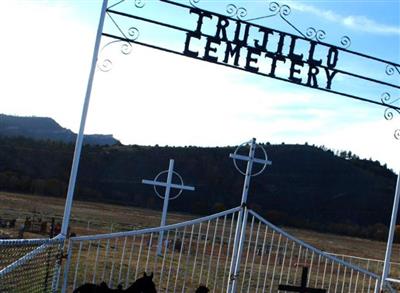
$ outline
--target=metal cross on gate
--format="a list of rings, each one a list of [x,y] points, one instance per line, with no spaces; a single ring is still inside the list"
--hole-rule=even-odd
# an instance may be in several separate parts
[[[163,171],[157,174],[154,180],[149,180],[143,179],[142,182],[144,184],[153,185],[155,192],[160,198],[164,199],[163,209],[162,214],[161,222],[160,226],[162,227],[166,225],[166,220],[169,200],[176,199],[182,192],[182,190],[189,190],[194,192],[195,188],[191,186],[185,186],[182,178],[177,172],[173,170],[174,168],[174,160],[170,158],[168,170]],[[162,244],[164,231],[162,229],[159,235],[157,250],[157,254],[161,255],[162,248]],[[164,196],[160,195],[155,187],[157,186],[165,187],[165,191]],[[157,181],[159,177],[167,172],[167,182]],[[172,183],[173,175],[176,175],[179,179],[181,183],[177,184]],[[171,188],[177,189],[181,190],[175,195],[170,197]]]
[[[267,165],[271,165],[273,163],[267,159],[267,155],[265,150],[263,147],[256,144],[256,139],[254,138],[250,141],[242,144],[235,150],[234,154],[230,154],[229,157],[233,159],[235,167],[241,174],[245,176],[245,180],[242,195],[242,204],[246,204],[247,200],[249,186],[251,177],[256,176],[262,173],[265,169]],[[242,147],[248,145],[246,144],[250,144],[250,148],[249,155],[245,156],[237,154],[238,150]],[[246,172],[244,172],[237,166],[236,160],[240,160],[247,161],[247,165]],[[259,146],[263,152],[265,158],[263,159],[255,158],[255,151],[257,146]],[[255,163],[262,164],[263,166],[261,170],[253,174],[253,164]]]
[[[240,268],[240,261],[243,249],[245,239],[247,218],[247,200],[251,177],[261,174],[267,166],[273,163],[267,159],[267,154],[264,148],[256,144],[256,140],[254,137],[251,141],[243,143],[242,145],[238,146],[233,154],[230,154],[230,158],[234,160],[235,167],[241,174],[245,176],[244,184],[242,194],[242,199],[241,203],[242,209],[239,214],[237,228],[236,228],[232,259],[230,269],[230,281],[228,284],[227,293],[236,293],[237,279]],[[238,150],[246,145],[250,145],[249,156],[238,155]],[[236,160],[240,160],[247,161],[247,165],[246,172],[244,172],[237,166]],[[263,159],[255,158],[255,152],[257,147],[261,148],[265,158]],[[253,163],[264,164],[260,171],[253,173]]]

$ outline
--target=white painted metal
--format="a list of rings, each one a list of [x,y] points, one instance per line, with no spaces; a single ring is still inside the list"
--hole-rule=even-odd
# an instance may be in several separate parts
[[[234,212],[230,214],[225,212],[210,216],[195,220],[168,226],[141,230],[108,234],[108,238],[101,235],[75,237],[70,240],[73,247],[73,266],[70,270],[70,278],[69,285],[73,290],[71,282],[74,278],[74,271],[83,269],[87,248],[92,245],[92,253],[90,258],[94,259],[95,252],[94,245],[100,242],[104,246],[108,240],[114,245],[109,249],[110,253],[105,256],[103,250],[98,259],[109,264],[105,274],[106,280],[113,279],[116,287],[116,277],[125,275],[120,271],[122,266],[129,269],[131,259],[136,268],[123,279],[119,278],[118,283],[128,284],[135,279],[144,271],[155,272],[159,292],[192,292],[198,285],[202,283],[208,286],[212,292],[221,293],[226,291],[226,284],[222,280],[229,275],[220,261],[220,254],[219,250],[223,250],[221,257],[231,260],[229,240],[235,232],[234,224],[226,222],[227,216],[231,219],[237,218],[242,208],[236,208]],[[242,286],[241,292],[275,292],[279,284],[298,284],[302,266],[308,266],[311,277],[308,283],[310,287],[324,288],[331,292],[344,292],[371,293],[376,292],[376,286],[380,281],[379,275],[368,272],[333,256],[324,253],[291,236],[262,218],[255,211],[247,210],[249,226],[252,222],[252,228],[246,232],[249,237],[244,243],[243,252],[247,254],[241,260],[241,269],[246,268],[237,280],[239,285],[238,292]],[[155,240],[161,229],[165,230],[169,246],[163,245],[163,258],[159,257],[156,252],[157,247],[151,245],[151,239]],[[124,245],[125,240],[134,235],[140,236],[140,245],[135,246],[134,253],[128,256],[128,242]],[[92,263],[87,271],[92,273],[87,280],[91,280],[94,273]],[[83,276],[79,276],[75,286],[80,286],[83,282]],[[77,263],[77,257],[81,248],[80,260],[81,264]],[[176,245],[178,238],[182,243],[179,249]],[[111,262],[115,262],[115,269],[111,268]],[[117,273],[110,275],[110,270]],[[218,239],[219,234],[225,238]],[[224,243],[223,248],[217,246]],[[162,259],[162,263],[154,264]],[[118,247],[113,244],[119,242]]]
[[[132,242],[130,252],[128,263],[128,266],[126,275],[125,279],[126,279],[125,283],[125,287],[129,286],[128,285],[128,282],[129,278],[131,265],[133,252],[134,248],[135,240],[136,240],[136,236],[133,236],[132,238]]]
[[[95,273],[97,271],[97,267],[98,261],[100,250],[100,242],[98,239],[97,244],[97,248],[95,262],[94,269]],[[93,274],[92,283],[95,283],[96,281],[96,274],[97,273]]]
[[[164,253],[162,259],[162,263],[160,275],[159,284],[159,291],[161,291],[162,282],[163,278],[164,268],[165,268],[165,264],[167,253],[168,245],[165,245],[164,248]],[[169,235],[170,231],[167,231],[167,235],[166,240],[168,244],[169,239]]]
[[[176,275],[174,287],[175,288],[177,287],[178,279],[181,263],[181,259],[183,250],[185,245],[184,246],[184,241],[183,241],[182,241],[179,254],[178,264],[177,271],[178,273]],[[186,229],[186,227],[184,227],[184,229],[182,237],[183,240],[185,239]]]
[[[68,272],[62,286],[70,291],[83,284],[84,276],[79,273],[75,278],[76,269],[82,273],[86,264],[88,247],[92,246],[89,258],[92,260],[88,266],[86,280],[91,282],[95,274],[99,275],[99,272],[103,271],[104,278],[96,277],[98,283],[104,280],[111,285],[110,280],[114,280],[112,286],[117,286],[117,279],[126,287],[144,271],[156,273],[156,284],[160,292],[164,292],[167,285],[169,292],[185,292],[183,286],[191,292],[196,284],[200,284],[200,277],[201,263],[203,267],[202,282],[208,278],[208,286],[213,286],[215,276],[219,276],[216,285],[222,290],[220,282],[225,271],[221,261],[216,271],[219,238],[222,228],[221,222],[225,221],[225,242],[229,236],[233,234],[234,226],[230,223],[231,231],[229,231],[227,219],[233,217],[238,214],[240,208],[221,213],[182,223],[161,227],[126,232],[110,233],[105,238],[105,235],[98,235],[74,237],[70,239],[70,253],[67,261]],[[164,236],[170,241],[168,246],[163,245],[163,256],[159,257],[156,252],[156,245],[151,245],[149,239],[153,239],[154,244],[158,243],[155,239],[159,234],[161,228],[165,231]],[[220,254],[230,260],[226,241]],[[99,244],[103,247],[98,256],[95,247]],[[176,246],[178,239],[183,243],[179,250]],[[135,234],[137,239],[136,244],[130,242]],[[106,243],[111,243],[107,250]],[[103,270],[104,263],[108,267]],[[99,263],[94,260],[97,256]],[[144,269],[148,263],[148,270]],[[190,277],[194,270],[193,278]],[[201,223],[203,228],[199,230]],[[79,249],[81,252],[78,259]],[[113,245],[118,242],[118,246]],[[208,234],[206,231],[208,225]],[[196,258],[196,264],[193,263]],[[115,263],[114,269],[112,263]],[[221,244],[223,240],[221,236]],[[127,241],[125,246],[125,238]]]
[[[201,239],[201,235],[202,223],[200,223],[199,226],[198,235],[196,243],[197,243],[196,245],[195,258],[194,256],[193,268],[191,277],[192,281],[194,279],[195,271],[197,267],[197,265],[196,264],[198,255],[199,247]]]
[[[137,264],[135,272],[135,279],[136,279],[138,275],[137,276],[140,260],[143,246],[144,236],[146,234],[142,234],[139,248],[139,252],[137,258]]]
[[[77,260],[77,264],[75,270],[74,276],[73,287],[76,287],[76,283],[78,272],[79,267],[80,259],[83,243],[84,242],[81,242],[79,248],[79,250]]]
[[[180,292],[184,293],[185,291],[185,286],[187,279],[188,267],[190,254],[191,252],[191,247],[193,239],[194,230],[195,226],[193,224],[191,231],[190,238],[188,246],[188,251],[186,256],[185,267],[184,278],[183,282],[182,291]],[[226,215],[225,216],[226,218]]]
[[[107,260],[108,258],[109,251],[110,247],[110,239],[108,239],[107,242],[106,248],[106,252],[105,259]],[[104,262],[104,263],[102,275],[101,279],[104,280],[105,280],[106,269],[107,265],[107,261],[105,261]]]
[[[160,227],[164,227],[166,223],[167,212],[168,208],[169,198],[172,181],[173,172],[174,164],[174,160],[171,159],[169,162],[169,166],[167,180],[167,184],[165,190],[164,202],[163,206],[161,222]],[[162,245],[163,237],[163,231],[160,231],[160,233],[158,241],[158,247],[157,252],[160,256],[161,254]]]
[[[204,262],[206,254],[207,243],[209,231],[210,225],[210,221],[207,221],[207,227],[205,237],[205,241],[204,241],[202,257],[200,268],[200,273],[199,280],[200,278],[200,283],[202,283],[203,271]]]
[[[89,261],[89,259],[91,248],[91,242],[90,242],[88,247],[86,255],[86,259],[84,269],[84,282],[86,282],[87,269]]]
[[[175,248],[177,233],[177,229],[175,229],[173,235],[174,233],[174,236],[171,247],[171,255],[170,264],[168,272],[167,282],[166,283],[166,287],[169,288],[169,284],[172,270],[172,266],[174,262]]]
[[[265,253],[265,247],[267,236],[268,230],[268,226],[266,226],[264,234],[263,243],[261,249],[261,259],[259,264],[257,280],[256,291],[256,293],[258,293],[258,289],[260,284],[260,280],[261,270],[263,262],[263,258]]]
[[[66,201],[65,206],[61,231],[62,235],[66,236],[68,229],[71,211],[77,176],[80,158],[84,135],[84,132],[91,94],[94,77],[99,50],[100,46],[101,36],[103,28],[106,10],[107,8],[108,0],[103,0],[98,27],[97,30],[96,38],[92,57],[92,61],[86,91],[79,130],[76,141],[73,159],[69,181]]]
[[[282,264],[281,269],[279,281],[280,284],[282,282],[283,272],[283,271],[285,267],[285,262],[287,250],[288,244],[288,240],[290,239],[286,238],[286,241],[284,251]]]
[[[382,290],[385,282],[388,277],[388,276],[390,269],[390,262],[392,253],[392,249],[397,218],[399,202],[400,200],[400,171],[397,178],[397,179],[395,195],[394,199],[392,212],[390,225],[386,250],[382,275],[381,291]]]
[[[166,225],[166,221],[168,209],[168,205],[170,198],[170,194],[171,188],[179,189],[180,191],[184,190],[188,190],[192,191],[196,189],[191,186],[185,186],[183,183],[182,177],[172,169],[174,169],[174,160],[170,158],[169,162],[169,166],[167,174],[167,182],[161,182],[156,180],[161,174],[166,171],[161,172],[156,176],[155,180],[146,180],[145,178],[141,183],[156,186],[160,186],[165,187],[165,192],[163,198],[159,195],[156,189],[155,190],[158,196],[164,199],[162,214],[160,227],[164,227]],[[158,240],[157,251],[158,255],[162,256],[162,251],[163,235],[164,231],[161,229]],[[182,184],[172,184],[172,178],[175,173],[181,180]]]
[[[228,266],[228,262],[229,258],[227,257],[230,255],[230,251],[231,245],[232,247],[232,251],[233,249],[233,245],[230,244],[232,243],[232,233],[235,221],[234,222],[235,217],[235,213],[234,215],[233,213],[231,223],[229,236],[227,248],[227,255],[224,266],[224,271],[222,283],[222,287],[225,287],[226,271]],[[229,279],[228,277],[227,283],[229,283]],[[238,219],[237,220],[238,222]]]
[[[375,279],[381,279],[378,275],[368,271],[367,270],[346,262],[325,252],[315,248],[301,240],[294,237],[283,230],[262,218],[259,214],[252,210],[250,210],[249,213],[254,216],[259,220],[267,225],[275,231],[279,233],[281,235],[295,242],[308,250],[321,255],[324,257],[334,261],[345,267],[349,268],[372,277]]]
[[[254,271],[254,267],[256,254],[258,245],[259,233],[260,235],[261,222],[259,222],[258,225],[256,236],[256,238],[253,250],[253,254],[251,263],[251,267],[250,272]],[[247,292],[250,292],[250,282],[251,284],[250,280],[248,283]],[[250,274],[249,278],[251,279],[252,278],[252,274],[250,273]],[[254,221],[254,216],[253,219]],[[249,246],[250,248],[250,245]]]
[[[272,293],[274,279],[276,268],[278,258],[280,247],[281,240],[282,238],[282,234],[279,234],[278,243],[276,247],[276,251],[275,256],[273,269],[271,281],[270,288],[270,293]]]
[[[149,240],[147,249],[148,251],[146,260],[145,271],[148,271],[148,267],[150,255],[151,249],[153,238],[153,234],[150,234],[150,240]]]
[[[61,292],[64,293],[66,292],[68,279],[68,275],[70,268],[72,256],[72,246],[70,242],[69,241],[67,252],[67,260],[64,269],[63,283],[62,287]]]
[[[387,278],[386,279],[386,280],[392,282],[400,284],[400,280],[399,279]]]
[[[147,180],[146,179],[142,180],[142,183],[145,184],[153,185],[163,187],[167,187],[167,183],[155,181]],[[195,191],[194,187],[181,185],[172,183],[168,185],[170,186],[168,187],[178,189],[193,191],[194,189]],[[175,171],[174,174],[176,174]],[[163,197],[162,197],[163,199],[165,198]]]
[[[216,267],[216,271],[218,271],[220,263],[220,259],[222,250],[222,248],[224,241],[225,230],[226,226],[226,221],[227,217],[225,214],[222,228],[222,232],[220,235],[220,239],[218,255],[217,260]],[[216,285],[217,279],[217,274],[215,274],[214,279],[213,286],[215,289]],[[228,258],[228,256],[225,257]],[[223,285],[222,286],[223,288]]]
[[[243,174],[243,172],[237,167],[236,160],[243,160],[247,161],[247,164],[243,189],[242,194],[242,202],[241,200],[242,211],[240,212],[236,231],[233,252],[233,256],[231,262],[228,286],[227,287],[227,293],[232,293],[236,292],[238,274],[239,274],[241,256],[244,243],[247,223],[247,207],[246,209],[249,188],[250,182],[251,177],[260,174],[264,169],[266,165],[271,164],[271,162],[267,160],[265,149],[261,148],[265,155],[265,160],[261,159],[255,160],[256,139],[254,138],[248,143],[250,146],[249,154],[247,157],[237,154],[239,147],[236,149],[234,154],[230,154],[230,157],[234,159],[235,166],[238,171]],[[257,173],[253,175],[253,164],[255,163],[264,164],[263,168]]]
[[[219,218],[217,218],[216,223],[214,228],[213,239],[211,247],[211,252],[209,257],[209,261],[207,273],[206,286],[208,286],[209,282],[210,275],[211,271],[211,265],[213,260],[213,256],[215,244],[215,242],[218,226]]]
[[[114,243],[114,247],[112,259],[111,264],[111,270],[110,272],[108,284],[110,287],[113,286],[113,279],[115,264],[116,254],[118,246],[118,238],[115,238]]]
[[[129,237],[125,237],[123,247],[123,249],[120,262],[120,268],[118,278],[118,284],[119,284],[121,279],[123,266],[123,262],[125,258],[125,254],[127,239]]]
[[[244,265],[242,282],[240,290],[240,292],[243,292],[243,289],[246,277],[246,271],[248,263],[250,251],[252,239],[253,234],[254,218],[253,216],[250,227],[250,234],[248,243],[250,243],[247,246],[247,251],[245,260]],[[240,263],[240,259],[239,258],[238,263]]]

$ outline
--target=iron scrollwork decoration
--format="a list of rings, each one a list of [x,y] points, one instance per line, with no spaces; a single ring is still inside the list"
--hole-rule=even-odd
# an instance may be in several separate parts
[[[326,32],[323,30],[316,30],[315,28],[311,27],[309,27],[306,31],[306,37],[310,39],[314,39],[318,41],[322,41],[326,36]]]
[[[287,21],[286,17],[290,15],[291,14],[291,10],[290,6],[286,5],[281,5],[277,2],[270,2],[268,10],[270,11],[270,14],[259,17],[247,19],[247,21],[252,21],[275,16],[279,14],[280,17]]]
[[[400,99],[392,100],[388,92],[382,95],[381,100],[368,98],[349,87],[343,89],[338,86],[332,87],[333,82],[338,81],[337,75],[349,81],[360,81],[376,85],[383,85],[391,88],[400,89],[400,84],[365,75],[342,66],[338,63],[340,52],[345,52],[347,56],[356,56],[365,60],[378,62],[386,66],[386,74],[390,76],[400,74],[400,64],[348,49],[351,44],[351,39],[347,36],[341,36],[340,45],[332,45],[324,41],[328,34],[324,30],[310,27],[303,31],[296,27],[288,18],[292,11],[290,6],[281,4],[277,2],[269,2],[267,15],[254,18],[248,17],[249,10],[239,5],[232,4],[224,5],[225,11],[221,13],[211,11],[200,8],[200,0],[186,0],[190,4],[184,4],[175,0],[158,0],[164,4],[169,5],[193,15],[192,20],[198,22],[193,28],[183,27],[181,23],[174,23],[174,18],[166,22],[155,15],[151,17],[146,14],[142,16],[111,9],[126,0],[122,0],[107,9],[107,14],[114,25],[113,30],[108,33],[103,31],[103,36],[110,37],[113,41],[105,45],[101,51],[113,44],[121,44],[121,52],[126,55],[132,51],[133,44],[159,50],[242,70],[255,74],[326,92],[385,107],[385,118],[390,121],[396,112],[400,115],[400,107],[397,103]],[[181,47],[158,43],[157,40],[137,40],[140,31],[134,27],[122,30],[112,16],[127,18],[169,29],[181,34],[184,41]],[[279,17],[297,33],[291,33],[258,24],[254,21],[275,16]],[[301,56],[294,54],[298,38],[308,44],[310,49],[308,55]],[[203,29],[203,17],[219,20],[207,24],[207,31],[215,25],[215,34],[211,34]],[[107,71],[111,69],[112,62],[106,58],[100,65],[102,70]],[[275,51],[267,46],[268,34],[277,36],[269,42],[278,43]],[[314,54],[317,45],[320,53],[323,49],[326,53],[325,58],[315,58]],[[131,0],[137,9],[145,6],[145,0]],[[258,37],[251,39],[248,32],[256,29],[259,33]],[[194,43],[202,39],[206,41],[204,48]],[[283,44],[290,41],[289,51],[283,51]],[[400,130],[396,130],[395,137],[400,139]],[[276,73],[278,68],[283,68],[282,72]],[[282,62],[291,66],[282,67]],[[242,27],[245,33],[241,34]]]
[[[396,71],[400,76],[400,67],[398,66],[392,65],[394,64],[387,64],[386,69],[385,71],[387,75],[392,76]]]
[[[201,1],[199,0],[189,0],[190,5],[195,8],[198,8],[197,4]]]
[[[400,99],[400,98],[394,99],[392,99],[391,95],[387,92],[386,92],[381,95],[381,100],[384,105],[390,106],[394,106]],[[400,115],[400,110],[391,107],[387,107],[384,112],[384,116],[386,120],[391,120],[394,118],[394,114],[395,112]],[[400,129],[396,129],[394,132],[394,136],[398,141],[400,138]]]
[[[117,29],[121,34],[124,38],[124,40],[114,40],[107,43],[100,49],[100,56],[104,55],[105,49],[115,44],[120,44],[120,52],[124,55],[129,55],[132,51],[133,47],[131,42],[137,40],[140,34],[139,30],[135,27],[130,27],[125,34],[124,32],[112,16],[108,11],[109,10],[127,1],[126,0],[122,0],[112,5],[107,8],[107,14],[110,19]],[[96,67],[103,72],[107,72],[111,70],[113,66],[111,59],[106,57],[100,57]],[[146,5],[146,0],[134,0],[134,6],[137,8],[142,8]]]
[[[351,43],[351,41],[350,37],[347,36],[343,36],[342,38],[341,36],[340,43],[342,46],[342,47],[346,49],[350,47]]]
[[[394,132],[394,135],[395,139],[400,140],[400,129],[396,129]]]
[[[135,0],[134,3],[135,7],[139,8],[143,8],[145,5],[146,1],[144,0]]]
[[[323,30],[318,30],[312,27],[308,27],[310,28],[307,28],[305,36],[310,39],[313,39],[317,41],[318,42],[322,42],[326,37],[326,32]],[[346,49],[349,48],[351,44],[351,40],[350,37],[346,36],[342,36],[340,40],[340,46]]]
[[[226,11],[228,15],[232,17],[236,17],[238,19],[243,20],[247,15],[247,10],[243,7],[237,7],[236,5],[232,4],[228,4],[226,8]]]
[[[381,100],[383,104],[388,105],[393,105],[398,102],[400,98],[394,99],[392,101],[391,95],[386,92],[381,95]],[[400,67],[392,64],[387,64],[386,67],[385,72],[388,76],[392,76],[396,73],[400,75]],[[384,116],[386,120],[392,120],[394,116],[394,111],[400,114],[399,110],[389,107],[385,109]],[[400,140],[400,129],[395,129],[394,134],[395,139]]]
[[[326,33],[324,30],[316,29],[312,27],[307,28],[305,34],[291,22],[288,18],[292,11],[290,6],[286,4],[282,5],[277,2],[270,2],[268,9],[270,13],[266,15],[258,17],[244,19],[247,15],[247,9],[243,7],[239,7],[233,4],[227,4],[226,11],[229,16],[234,17],[240,20],[253,21],[276,16],[278,15],[293,29],[303,37],[320,42],[322,42],[326,37]],[[351,40],[349,36],[342,36],[340,40],[340,46],[346,49],[350,47],[351,43]],[[190,4],[194,7],[198,8],[198,4],[201,0],[189,0]]]
[[[129,41],[115,40],[109,42],[102,47],[99,54],[101,57],[104,53],[104,50],[114,44],[120,44],[120,52],[125,55],[129,55],[132,51],[133,46],[131,42],[130,41],[134,41],[139,37],[139,31],[136,27],[131,27],[130,29],[129,27],[127,34],[123,34]],[[97,66],[101,71],[106,72],[110,71],[112,68],[113,64],[110,58],[99,58],[99,62],[98,62]]]

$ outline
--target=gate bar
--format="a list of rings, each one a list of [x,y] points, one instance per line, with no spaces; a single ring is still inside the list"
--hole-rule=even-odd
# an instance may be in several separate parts
[[[399,202],[400,198],[400,174],[399,172],[397,179],[395,195],[394,199],[392,212],[390,226],[388,236],[386,252],[384,261],[384,265],[382,274],[381,291],[383,290],[384,284],[388,277],[388,276],[390,269],[390,263],[392,251],[392,247],[394,238],[394,233],[395,231],[397,218]]]
[[[235,293],[237,285],[237,279],[240,268],[240,261],[244,243],[245,239],[247,220],[248,213],[247,208],[247,200],[250,183],[250,181],[252,174],[252,169],[255,155],[256,141],[254,137],[250,142],[249,159],[247,165],[245,178],[242,195],[241,210],[239,214],[235,236],[232,259],[230,268],[228,284],[227,289],[227,293]]]

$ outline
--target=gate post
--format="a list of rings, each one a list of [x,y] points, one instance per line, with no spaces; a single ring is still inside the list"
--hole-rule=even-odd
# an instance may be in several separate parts
[[[232,258],[228,283],[227,293],[235,293],[237,288],[237,279],[239,275],[240,267],[240,261],[242,254],[246,234],[246,230],[248,214],[248,209],[244,206],[240,212],[240,216],[239,217],[235,236],[234,249],[233,253]]]
[[[400,173],[399,171],[397,179],[395,195],[393,205],[390,226],[388,235],[387,246],[385,256],[381,282],[380,286],[382,291],[390,271],[390,265],[392,250],[397,219],[398,209],[400,198]]]
[[[64,268],[63,281],[61,292],[63,293],[67,292],[68,280],[68,276],[70,265],[71,260],[72,256],[72,247],[73,243],[70,239],[68,242],[67,258],[66,263]]]
[[[228,283],[227,288],[227,293],[235,293],[237,286],[237,280],[240,269],[240,261],[242,253],[245,240],[248,212],[247,205],[247,201],[250,182],[251,177],[260,174],[265,168],[267,164],[271,164],[271,162],[267,160],[266,151],[262,148],[265,156],[265,160],[255,158],[256,140],[254,137],[249,143],[250,144],[250,148],[248,157],[236,154],[240,146],[236,150],[234,154],[230,154],[230,157],[235,160],[237,159],[247,161],[247,166],[245,174],[238,168],[235,161],[235,166],[239,172],[245,175],[244,185],[243,189],[242,194],[241,206],[242,208],[239,214],[235,235],[232,257],[230,266]],[[253,174],[253,163],[258,163],[264,165],[262,169],[258,173]]]
[[[103,28],[108,1],[109,0],[103,0],[101,11],[93,53],[91,66],[86,91],[82,112],[79,131],[77,135],[73,159],[69,181],[65,206],[64,211],[63,220],[61,230],[61,235],[67,236],[68,227],[70,219],[70,217],[78,170],[83,142],[85,125],[88,112],[89,105],[95,71]]]
[[[67,239],[63,236],[59,237],[62,239],[62,243],[60,243],[58,258],[58,259],[55,265],[55,268],[52,280],[51,291],[52,292],[57,292],[58,290],[59,282],[61,271],[63,256],[63,252],[66,240]]]

